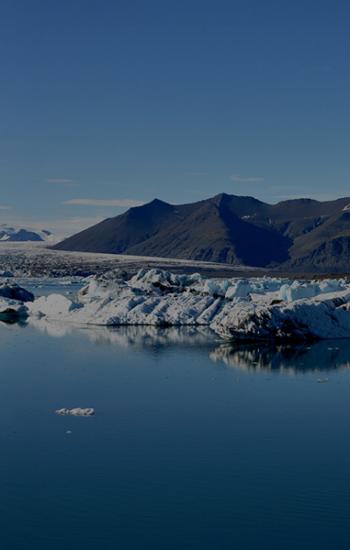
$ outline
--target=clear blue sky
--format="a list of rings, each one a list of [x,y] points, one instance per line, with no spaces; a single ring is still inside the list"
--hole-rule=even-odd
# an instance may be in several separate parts
[[[295,196],[310,196],[321,199],[350,194],[350,109],[350,3],[345,1],[198,0],[3,0],[0,5],[0,182],[1,187],[0,206],[0,220],[43,224],[64,232],[70,232],[98,219],[120,213],[126,203],[118,201],[147,201],[157,197],[172,202],[196,201],[219,192],[251,195],[272,202]]]

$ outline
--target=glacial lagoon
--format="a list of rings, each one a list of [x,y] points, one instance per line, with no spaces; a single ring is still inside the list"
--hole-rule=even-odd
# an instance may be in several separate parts
[[[37,320],[26,325],[0,324],[0,428],[1,444],[0,467],[0,532],[2,548],[14,550],[177,549],[266,549],[347,549],[350,531],[350,341],[323,341],[309,346],[231,346],[204,330],[192,328],[159,329],[155,327],[83,328]],[[96,415],[88,418],[55,415],[56,408],[94,407]]]

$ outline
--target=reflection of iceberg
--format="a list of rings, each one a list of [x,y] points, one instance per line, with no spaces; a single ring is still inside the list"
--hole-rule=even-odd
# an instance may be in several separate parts
[[[215,335],[204,327],[169,327],[165,328],[150,326],[120,326],[122,327],[99,329],[91,331],[89,327],[88,333],[89,339],[97,344],[103,344],[107,343],[127,347],[132,346],[145,348],[150,347],[180,346],[185,347],[189,347],[208,346],[215,341]]]
[[[258,372],[274,371],[288,374],[299,372],[323,371],[346,368],[350,368],[350,342],[346,340],[316,342],[310,346],[300,345],[284,345],[276,346],[265,343],[245,344],[222,344],[217,346],[218,340],[215,334],[206,327],[169,327],[165,328],[152,326],[122,326],[118,327],[78,326],[43,319],[30,318],[28,324],[52,337],[62,337],[72,334],[77,334],[98,346],[109,345],[121,348],[133,348],[154,351],[166,350],[173,347],[180,349],[192,348],[190,352],[207,355],[214,362],[247,371]]]
[[[12,319],[4,319],[6,320],[0,318],[0,327],[4,330],[10,330],[15,331],[23,328],[27,326],[27,322],[26,319],[20,319],[16,318]]]
[[[318,342],[309,347],[303,345],[283,346],[274,346],[266,344],[237,345],[223,344],[210,353],[210,358],[215,362],[222,362],[228,366],[247,371],[278,371],[288,373],[342,369],[350,367],[350,342],[345,340],[332,342],[331,341],[323,342]]]
[[[114,345],[124,347],[133,346],[144,347],[178,345],[187,346],[212,346],[217,340],[216,336],[206,327],[167,327],[165,328],[153,326],[126,326],[114,327],[88,326],[80,326],[54,321],[50,321],[45,318],[38,318],[32,317],[28,320],[30,325],[52,337],[63,337],[73,333],[78,333],[97,345],[102,344]]]
[[[38,330],[52,337],[62,337],[66,336],[72,332],[73,327],[62,322],[56,321],[51,322],[44,318],[30,317],[28,321],[29,325],[34,327]]]

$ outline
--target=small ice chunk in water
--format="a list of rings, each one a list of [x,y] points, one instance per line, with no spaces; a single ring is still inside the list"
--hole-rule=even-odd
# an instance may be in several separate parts
[[[74,416],[92,416],[96,413],[95,412],[94,408],[82,408],[76,407],[78,408],[67,409],[69,408],[62,408],[55,411],[57,415],[64,416],[69,416],[67,415]]]

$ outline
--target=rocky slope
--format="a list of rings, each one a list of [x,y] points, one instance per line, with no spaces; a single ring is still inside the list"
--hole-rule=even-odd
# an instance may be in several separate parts
[[[192,204],[170,205],[157,199],[143,206],[132,208],[122,215],[108,219],[56,245],[55,249],[64,250],[167,257],[217,262],[235,265],[249,265],[257,267],[281,267],[285,270],[348,272],[350,263],[350,198],[321,202],[309,199],[290,200],[270,205],[250,197],[240,197],[232,195],[221,194],[209,199]]]

